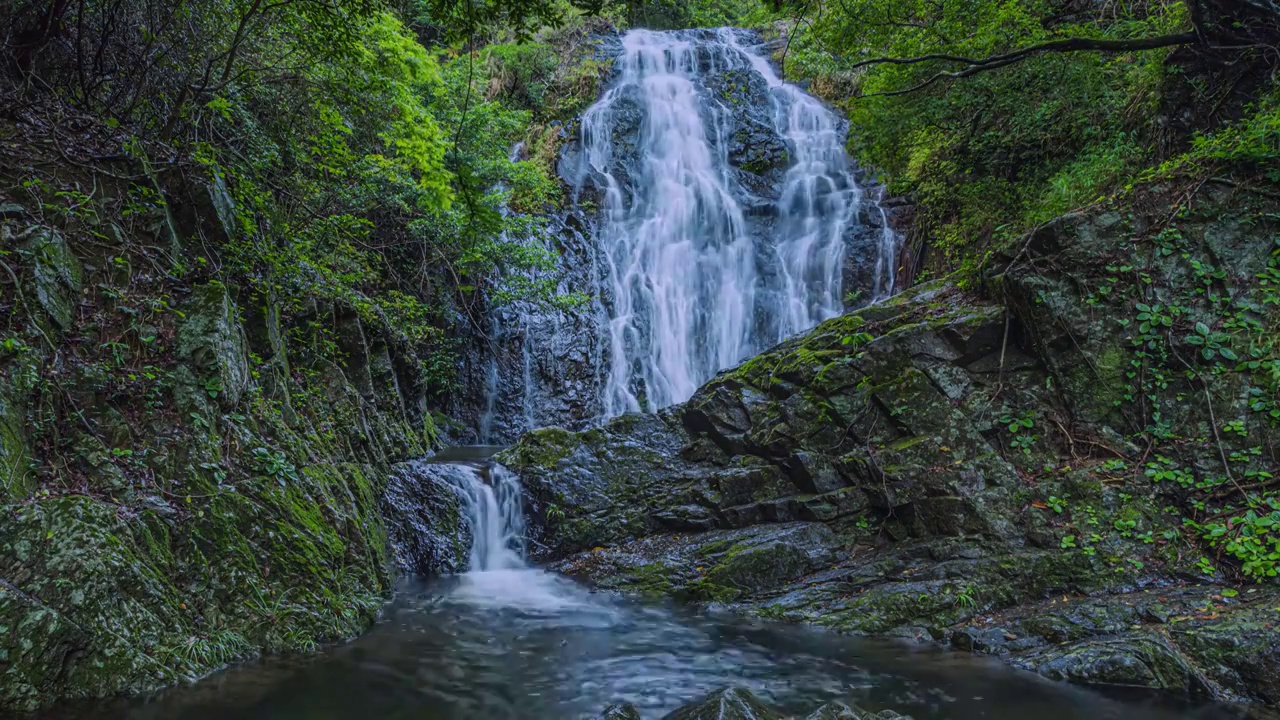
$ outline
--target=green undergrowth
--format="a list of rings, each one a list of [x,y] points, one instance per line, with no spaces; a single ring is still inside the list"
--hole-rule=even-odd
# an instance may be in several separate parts
[[[923,270],[943,274],[962,269],[961,281],[971,282],[991,250],[1062,214],[1125,194],[1157,178],[1190,178],[1191,184],[1210,174],[1232,174],[1277,182],[1271,169],[1279,158],[1271,61],[1243,41],[1237,54],[1221,59],[1174,47],[1111,53],[1083,52],[1037,54],[1019,62],[953,79],[937,75],[965,69],[962,63],[939,61],[858,66],[859,61],[882,57],[907,58],[937,54],[978,59],[1070,37],[1117,41],[1177,34],[1190,28],[1190,3],[1171,1],[1058,13],[1052,4],[1031,1],[938,3],[862,0],[810,19],[794,7],[783,9],[783,24],[792,28],[783,58],[788,75],[812,80],[811,89],[843,109],[850,118],[849,149],[887,181],[890,193],[907,196],[915,202],[913,239],[938,251]],[[1267,32],[1273,17],[1238,20],[1234,32]]]

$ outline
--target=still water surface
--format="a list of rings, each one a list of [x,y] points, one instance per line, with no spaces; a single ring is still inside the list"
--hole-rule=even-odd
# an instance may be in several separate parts
[[[237,667],[196,684],[152,698],[55,714],[57,718],[152,720],[409,720],[538,720],[592,717],[610,702],[633,701],[649,720],[720,686],[743,685],[794,713],[810,712],[826,700],[843,699],[872,709],[891,708],[923,719],[1141,720],[1238,717],[1226,708],[1171,706],[1140,698],[1119,700],[1009,669],[993,660],[914,645],[869,640],[643,604],[599,593],[540,570],[528,568],[477,572],[432,582],[406,581],[382,623],[357,640],[304,660],[274,660]]]

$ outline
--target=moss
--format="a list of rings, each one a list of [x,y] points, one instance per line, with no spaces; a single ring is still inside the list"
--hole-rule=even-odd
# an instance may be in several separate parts
[[[686,584],[673,594],[676,599],[687,602],[704,603],[710,602],[721,603],[733,602],[744,594],[742,589],[721,585],[706,577],[697,579]]]
[[[224,664],[267,652],[313,651],[319,642],[348,638],[367,627],[390,592],[392,579],[386,527],[378,511],[390,460],[424,453],[434,425],[427,418],[419,431],[398,412],[381,413],[364,404],[340,370],[332,370],[321,387],[303,388],[293,378],[277,378],[292,393],[308,392],[288,419],[246,371],[236,413],[219,413],[210,406],[207,388],[193,382],[187,396],[205,411],[197,414],[207,427],[195,428],[174,419],[165,403],[130,406],[97,422],[105,435],[120,426],[136,454],[119,458],[99,453],[97,473],[110,470],[135,492],[132,506],[83,497],[39,496],[38,500],[0,506],[0,575],[14,583],[0,589],[0,707],[31,709],[60,697],[92,697],[149,691],[206,673]],[[202,377],[224,377],[223,349],[239,356],[244,335],[225,288],[215,284],[200,292],[184,327],[184,360],[199,368]],[[249,450],[257,448],[281,459],[271,472]]]
[[[29,457],[23,430],[25,419],[9,399],[6,391],[7,379],[0,376],[0,497],[19,499],[26,497],[32,488],[32,480],[28,469]]]
[[[700,556],[706,557],[718,554],[724,552],[733,552],[734,545],[734,539],[726,538],[702,544],[698,549],[696,553]]]
[[[583,443],[583,439],[579,434],[555,427],[551,427],[532,431],[522,436],[511,454],[505,457],[514,457],[516,467],[524,468],[539,468],[547,470],[554,469],[558,462],[571,455]]]
[[[670,577],[672,570],[660,562],[652,562],[640,566],[633,571],[630,576],[621,580],[620,586],[628,590],[651,596],[670,596],[675,586]]]

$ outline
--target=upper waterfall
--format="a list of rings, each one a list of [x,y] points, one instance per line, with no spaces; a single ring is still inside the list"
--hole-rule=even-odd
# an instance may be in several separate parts
[[[781,80],[766,59],[741,44],[733,29],[711,31],[631,31],[622,38],[622,51],[615,63],[616,80],[582,119],[584,178],[599,188],[602,198],[596,238],[604,301],[608,358],[602,384],[602,410],[606,416],[664,407],[685,400],[715,373],[841,312],[845,234],[863,198],[843,148],[840,119],[820,102]],[[771,155],[740,163],[744,143],[780,138]],[[767,109],[743,107],[755,83]],[[758,133],[752,124],[767,119],[772,133]],[[778,182],[767,182],[770,169],[786,168]],[[726,91],[726,83],[741,85],[745,98]],[[619,130],[638,123],[637,136]]]
[[[754,33],[725,28],[717,30],[633,31],[598,38],[600,59],[613,61],[603,94],[561,138],[558,170],[570,190],[567,206],[548,216],[548,233],[533,240],[556,250],[561,258],[554,276],[561,293],[581,293],[592,301],[572,308],[549,308],[528,302],[494,306],[483,348],[467,358],[468,385],[484,393],[468,396],[457,414],[467,418],[482,442],[505,442],[532,428],[553,425],[575,428],[629,411],[652,411],[685,400],[716,374],[853,306],[883,298],[892,291],[897,238],[879,201],[883,189],[869,183],[845,154],[845,120],[823,103],[781,79]]]

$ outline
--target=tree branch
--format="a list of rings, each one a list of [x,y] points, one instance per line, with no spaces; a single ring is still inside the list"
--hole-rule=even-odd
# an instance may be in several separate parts
[[[1177,34],[1127,40],[1114,40],[1075,38],[1053,41],[977,60],[948,54],[932,54],[909,58],[874,58],[855,63],[851,69],[880,64],[914,64],[931,61],[959,62],[968,66],[958,71],[940,71],[915,86],[899,90],[864,94],[860,97],[892,96],[910,93],[925,89],[941,80],[963,78],[1009,65],[1039,54],[1088,51],[1109,53],[1138,51],[1198,43],[1200,39],[1195,31]]]

